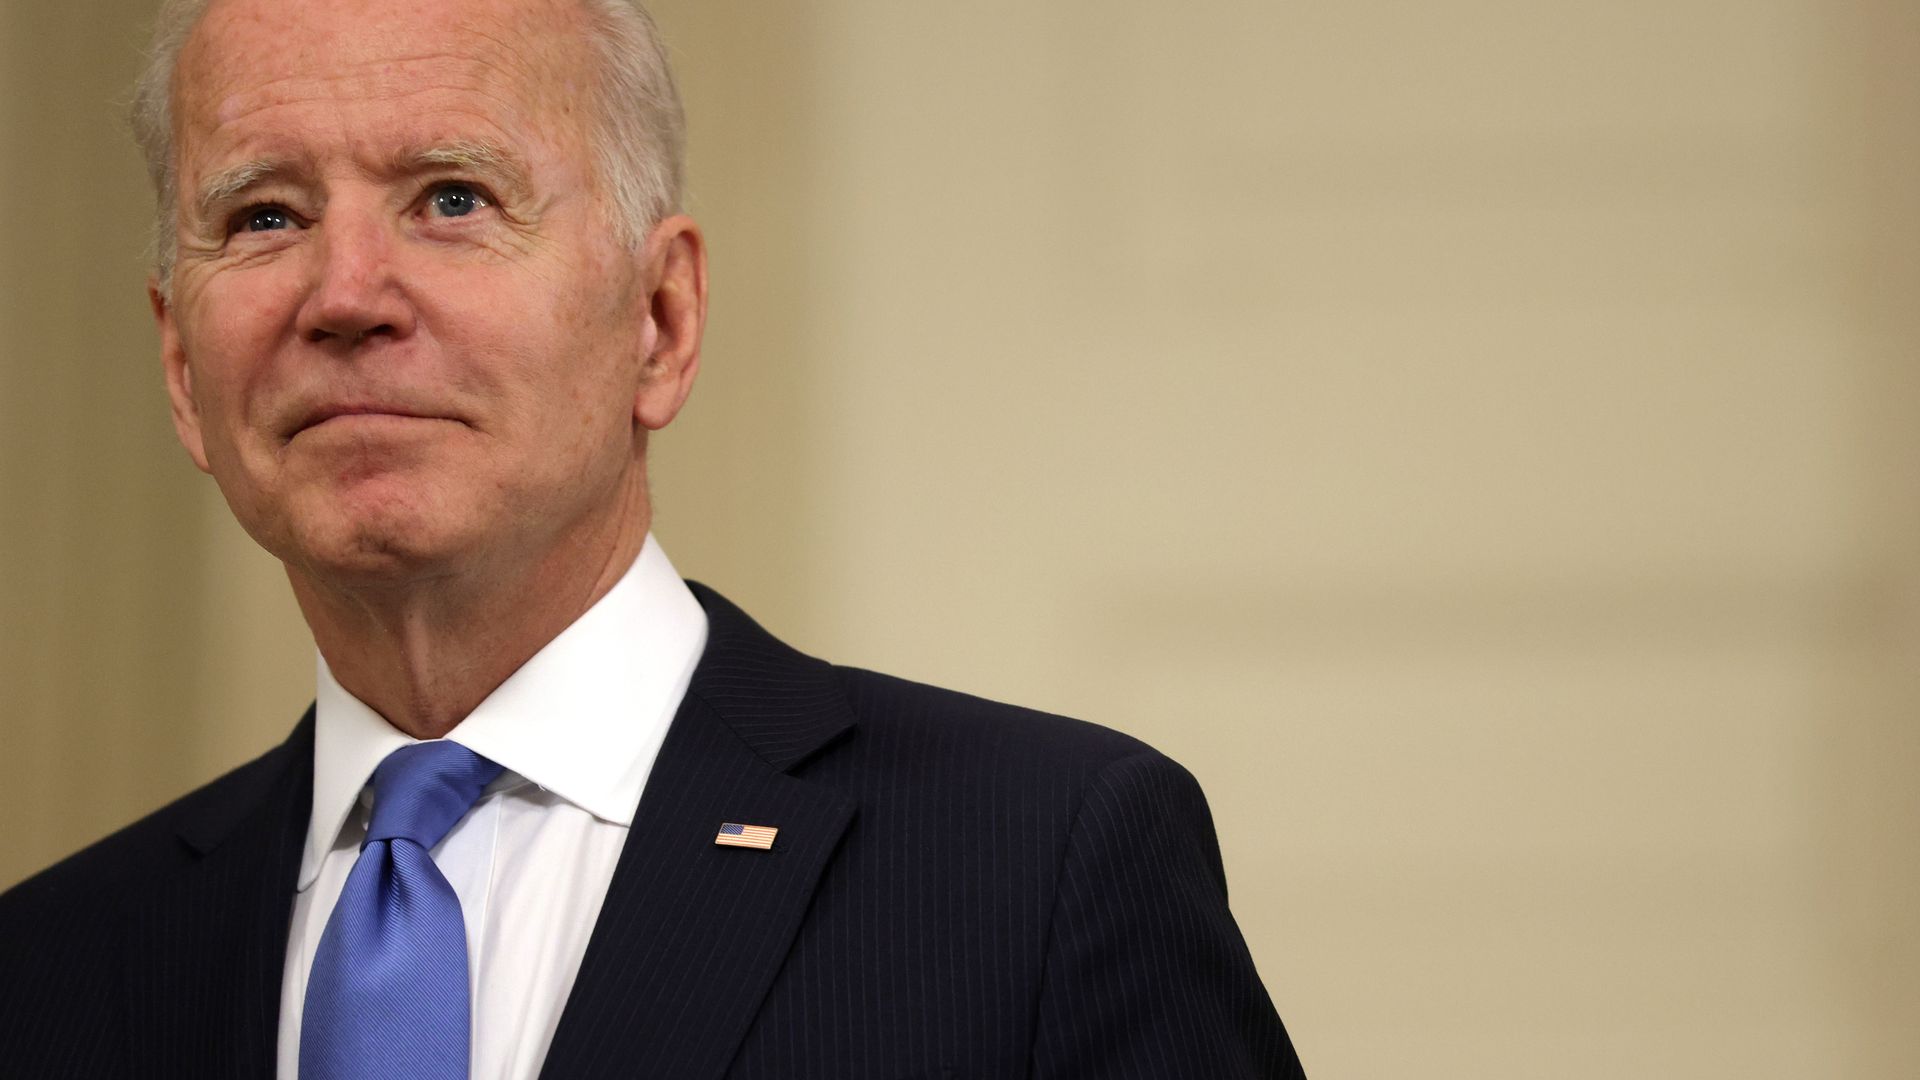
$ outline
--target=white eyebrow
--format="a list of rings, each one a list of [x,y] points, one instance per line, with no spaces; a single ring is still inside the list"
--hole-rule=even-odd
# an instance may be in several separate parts
[[[521,171],[517,157],[495,144],[473,141],[457,141],[421,149],[404,155],[401,164],[415,168],[423,166],[450,166],[516,174]]]
[[[285,163],[271,159],[255,159],[234,165],[211,174],[199,185],[195,205],[200,217],[205,219],[215,207],[263,180],[284,171]]]
[[[449,169],[479,174],[489,179],[499,194],[511,200],[525,195],[530,188],[530,172],[523,157],[502,145],[483,141],[457,140],[423,147],[404,149],[389,160],[387,167],[396,175],[408,175]]]

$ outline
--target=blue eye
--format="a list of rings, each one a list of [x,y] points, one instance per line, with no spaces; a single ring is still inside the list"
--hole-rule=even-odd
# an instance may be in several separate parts
[[[466,216],[481,207],[487,205],[485,199],[471,187],[463,184],[449,184],[438,189],[429,198],[430,205],[441,215],[447,217]]]
[[[280,207],[264,206],[253,209],[246,213],[241,222],[241,228],[245,231],[253,232],[272,231],[290,228],[292,223],[287,211]]]

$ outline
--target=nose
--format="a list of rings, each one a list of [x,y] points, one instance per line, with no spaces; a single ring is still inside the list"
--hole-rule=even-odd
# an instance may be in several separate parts
[[[368,340],[402,340],[413,332],[416,315],[408,299],[396,261],[396,238],[377,213],[362,214],[346,207],[337,207],[319,223],[310,287],[296,318],[296,331],[307,341],[353,348]]]

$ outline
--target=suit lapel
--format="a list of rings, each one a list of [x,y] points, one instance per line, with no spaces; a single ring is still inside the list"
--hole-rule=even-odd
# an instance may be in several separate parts
[[[285,743],[207,792],[208,798],[187,813],[178,834],[189,851],[186,865],[156,883],[153,893],[132,907],[129,940],[129,1028],[143,1073],[156,1076],[257,1078],[274,1074],[282,971],[301,848],[311,804],[313,717],[311,709]]]
[[[666,1077],[702,1080],[723,1075],[793,941],[817,884],[856,808],[844,795],[789,775],[789,770],[850,732],[851,717],[827,666],[782,646],[715,593],[693,586],[709,616],[709,643],[654,765],[542,1072],[546,1077]],[[778,827],[778,838],[770,851],[717,846],[713,837],[723,821]]]

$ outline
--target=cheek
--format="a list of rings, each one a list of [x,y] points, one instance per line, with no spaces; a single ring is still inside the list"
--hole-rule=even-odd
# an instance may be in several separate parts
[[[549,327],[547,333],[531,334],[520,340],[511,368],[513,410],[528,427],[534,444],[556,452],[578,444],[603,441],[613,435],[613,422],[624,409],[618,400],[622,392],[622,380],[614,344],[603,334],[595,334],[591,326],[575,321],[561,321]],[[565,455],[578,460],[578,454]]]
[[[551,441],[610,438],[629,416],[638,368],[635,328],[627,325],[618,289],[608,289],[606,276],[568,275],[569,280],[526,284],[502,304],[491,305],[492,342],[512,342],[506,368],[513,385],[510,395],[516,413],[540,425],[539,437]],[[589,267],[590,272],[605,275],[609,268]]]
[[[251,269],[218,275],[199,286],[183,305],[180,329],[204,432],[208,440],[228,445],[243,443],[271,386],[276,367],[273,361],[285,342],[300,296],[295,276],[276,267]]]

